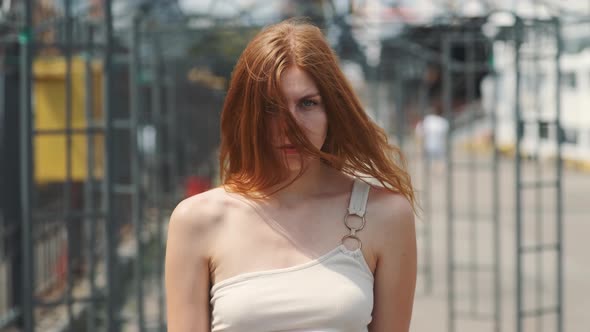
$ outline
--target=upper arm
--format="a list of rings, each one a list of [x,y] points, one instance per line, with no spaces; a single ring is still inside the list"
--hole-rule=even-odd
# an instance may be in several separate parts
[[[377,264],[375,274],[374,299],[373,320],[369,327],[370,331],[407,332],[409,329],[412,313],[416,281],[417,265],[416,240],[413,209],[408,201],[399,195],[395,195],[393,204],[388,206],[389,212],[384,212],[384,221],[379,223],[382,230],[382,237],[378,240],[379,246],[377,254]]]
[[[167,306],[167,317],[168,331],[174,332],[210,331],[209,302],[209,261],[207,251],[207,235],[208,231],[204,221],[194,218],[203,218],[201,213],[197,214],[186,200],[178,205],[171,216],[168,228],[165,263],[165,283]]]

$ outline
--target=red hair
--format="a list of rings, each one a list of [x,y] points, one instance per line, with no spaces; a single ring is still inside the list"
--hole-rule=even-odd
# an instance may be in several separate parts
[[[389,143],[386,132],[368,117],[354,91],[339,67],[337,57],[318,28],[310,24],[292,19],[265,28],[256,35],[243,52],[235,66],[221,116],[220,176],[225,188],[252,197],[286,180],[287,169],[272,143],[269,122],[269,110],[280,116],[285,132],[291,143],[306,154],[320,158],[324,163],[352,176],[374,178],[390,191],[402,194],[415,206],[414,191],[409,174],[405,169],[405,161],[399,148]],[[328,130],[324,145],[319,151],[310,143],[286,107],[280,88],[280,76],[289,66],[296,66],[310,75],[318,87],[327,116]]]

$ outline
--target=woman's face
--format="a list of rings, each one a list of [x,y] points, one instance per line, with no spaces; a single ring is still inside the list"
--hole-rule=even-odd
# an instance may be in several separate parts
[[[295,66],[292,66],[283,72],[281,79],[281,91],[287,102],[289,111],[295,119],[312,145],[318,149],[322,147],[326,138],[327,130],[327,118],[324,106],[318,89],[312,78],[306,72]],[[275,145],[288,164],[290,170],[297,171],[301,168],[299,152],[295,148],[288,139],[284,133],[280,132],[278,123],[272,121],[272,131],[275,138]]]

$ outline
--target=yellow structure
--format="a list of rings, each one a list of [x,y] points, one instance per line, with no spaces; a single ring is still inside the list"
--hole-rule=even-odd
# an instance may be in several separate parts
[[[64,130],[66,126],[66,62],[63,57],[37,58],[33,64],[33,125],[36,130]],[[34,177],[37,183],[58,182],[66,181],[66,133],[50,134],[36,134],[33,142],[34,152]],[[84,132],[72,134],[71,166],[71,177],[73,181],[84,181],[87,176],[87,137],[93,137],[95,166],[91,167],[94,171],[94,178],[101,178],[103,173],[103,156],[104,136],[102,132],[96,132],[93,136],[89,136]],[[84,58],[74,57],[71,64],[72,90],[72,129],[85,129],[88,125],[84,109],[86,95],[85,78],[85,67]],[[102,123],[102,86],[101,63],[93,62],[91,67],[92,77],[92,84],[93,116],[95,122]]]

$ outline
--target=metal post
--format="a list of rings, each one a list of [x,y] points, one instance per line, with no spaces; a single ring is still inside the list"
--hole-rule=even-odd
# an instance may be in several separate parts
[[[394,93],[395,99],[396,121],[396,131],[398,142],[398,146],[403,150],[404,142],[404,127],[405,123],[404,104],[404,96],[403,83],[404,77],[402,68],[396,67],[396,76],[394,80]]]
[[[535,217],[535,239],[536,245],[540,246],[543,241],[543,213],[542,200],[543,188],[535,188],[535,201],[534,205]],[[540,46],[539,30],[543,24],[534,20],[532,27],[531,46],[534,51],[534,55],[532,60],[532,77],[538,79],[537,75],[540,73],[539,62],[541,59],[542,49]],[[535,258],[536,275],[535,286],[535,297],[537,309],[543,307],[543,290],[544,286],[543,269],[543,260],[542,254],[537,254]],[[535,84],[533,88],[534,96],[533,108],[535,112],[535,117],[539,125],[539,119],[541,119],[541,110],[539,90],[539,84]],[[536,163],[535,161],[535,181],[542,182],[542,165],[540,161],[540,139],[535,148]],[[538,332],[543,332],[544,326],[543,322],[539,317],[535,317],[535,330]]]
[[[33,240],[32,196],[33,188],[33,151],[32,102],[32,66],[33,52],[32,45],[33,41],[32,0],[25,0],[25,26],[19,35],[20,51],[20,138],[21,210],[22,215],[21,230],[22,264],[22,305],[21,309],[24,332],[33,332],[35,328],[34,305],[34,263]]]
[[[516,313],[516,332],[523,332],[523,324],[520,311],[522,307],[523,300],[522,296],[523,286],[521,278],[522,274],[522,256],[520,252],[522,245],[521,241],[522,231],[522,218],[521,211],[523,207],[522,200],[521,184],[520,182],[522,177],[521,166],[522,161],[521,154],[521,142],[523,137],[524,125],[521,112],[520,98],[521,90],[520,55],[520,50],[523,34],[523,28],[521,20],[517,20],[515,24],[515,41],[514,46],[515,56],[514,60],[515,66],[515,108],[514,112],[515,116],[516,132],[515,161],[515,174],[516,178],[515,185],[516,197],[515,208],[516,206],[515,214],[516,230],[515,234],[516,246]]]
[[[444,114],[449,124],[446,140],[446,163],[447,175],[446,179],[447,191],[447,270],[448,296],[448,331],[451,332],[455,331],[455,294],[454,273],[453,269],[454,265],[454,221],[453,208],[454,204],[453,195],[453,184],[452,151],[453,118],[452,101],[452,70],[450,53],[451,49],[450,40],[445,35],[442,40],[442,50],[443,88],[442,94]]]
[[[169,174],[170,181],[171,203],[175,204],[178,198],[177,196],[178,174],[178,165],[177,144],[178,142],[176,128],[178,124],[178,120],[177,119],[178,113],[176,101],[176,67],[174,63],[171,63],[168,67],[167,101],[168,109],[168,120],[167,124],[168,138],[169,153],[167,154],[168,158]]]
[[[98,293],[95,277],[96,271],[95,253],[96,237],[96,226],[97,218],[95,214],[96,206],[94,202],[95,184],[94,172],[95,162],[95,138],[94,129],[96,125],[94,119],[94,106],[93,83],[94,74],[92,66],[94,35],[94,27],[89,24],[86,30],[87,48],[85,59],[85,107],[87,147],[87,176],[84,195],[85,195],[84,201],[86,225],[84,234],[84,238],[88,239],[87,249],[88,273],[88,281],[90,285],[90,293],[93,300],[88,303],[87,320],[86,330],[90,332],[95,331],[96,319],[96,310],[95,303]]]
[[[557,138],[557,153],[556,160],[557,164],[556,171],[556,212],[557,268],[557,308],[556,331],[560,332],[564,330],[563,313],[564,311],[563,271],[563,184],[562,180],[563,174],[562,145],[561,111],[561,73],[560,62],[563,45],[561,30],[561,23],[559,18],[554,18],[556,35],[556,44],[557,48],[556,55],[556,96],[555,100],[556,114],[556,125],[558,133]]]
[[[119,281],[116,276],[118,266],[117,253],[117,226],[114,214],[113,198],[114,194],[113,186],[114,182],[113,165],[114,134],[113,125],[113,110],[111,97],[113,80],[112,73],[114,47],[113,46],[113,33],[112,0],[104,0],[104,17],[105,41],[103,59],[103,109],[105,121],[104,149],[104,158],[105,162],[104,173],[104,196],[106,243],[106,272],[107,276],[106,285],[106,302],[107,330],[110,332],[119,332],[119,314],[117,301],[119,297],[117,284]]]
[[[156,146],[154,162],[155,166],[154,175],[153,202],[155,206],[156,214],[157,240],[157,274],[156,279],[159,284],[157,288],[158,310],[158,318],[159,330],[163,330],[164,314],[164,296],[162,284],[160,284],[163,280],[163,241],[161,193],[162,187],[162,162],[161,158],[162,150],[162,101],[161,72],[162,66],[161,51],[158,37],[154,37],[154,57],[153,70],[154,72],[152,84],[152,110],[153,120],[156,130]]]
[[[139,330],[141,332],[145,331],[144,297],[143,284],[143,243],[142,238],[143,228],[143,224],[141,216],[141,201],[140,169],[139,162],[140,154],[138,148],[138,127],[140,104],[139,91],[140,87],[139,72],[139,61],[140,63],[139,50],[140,45],[139,38],[139,32],[140,16],[133,16],[129,67],[130,115],[130,129],[131,179],[131,185],[133,186],[132,203],[132,222],[134,227],[137,250],[137,256],[134,262],[134,273],[136,285],[136,297],[137,315]]]
[[[468,158],[469,163],[468,170],[469,181],[468,182],[468,189],[470,204],[468,204],[468,214],[470,221],[470,234],[469,238],[470,254],[470,278],[469,282],[471,287],[470,294],[470,308],[473,315],[477,315],[478,309],[478,271],[477,267],[478,253],[478,222],[480,222],[477,212],[479,210],[477,204],[477,176],[475,163],[476,161],[473,151],[468,151]],[[465,50],[465,56],[466,63],[464,68],[466,87],[466,103],[470,109],[466,111],[471,113],[468,115],[471,121],[474,121],[476,115],[473,106],[475,95],[474,88],[476,83],[475,76],[475,71],[476,67],[473,62],[475,61],[474,48],[476,41],[472,32],[463,32],[463,39]],[[473,124],[470,123],[469,135],[473,137],[474,132]]]
[[[66,177],[64,185],[64,218],[66,225],[67,261],[65,300],[67,309],[68,322],[68,326],[73,326],[72,295],[72,286],[73,282],[72,267],[74,264],[74,258],[78,248],[73,248],[74,241],[79,243],[76,235],[71,234],[78,228],[71,224],[77,220],[71,216],[72,202],[72,76],[72,23],[71,0],[64,0],[65,12],[65,38],[64,53],[66,73],[65,74],[65,127]]]
[[[498,110],[498,106],[497,102],[499,98],[499,80],[498,75],[493,64],[489,67],[494,77],[494,87],[493,104],[491,108],[493,151],[492,171],[493,181],[493,194],[492,219],[494,232],[493,236],[494,240],[494,283],[494,332],[500,332],[501,312],[501,263],[500,259],[501,255],[500,248],[500,198],[499,163],[499,156],[497,136],[498,120],[497,114]]]
[[[374,114],[375,118],[379,125],[383,126],[386,131],[390,131],[389,123],[385,123],[383,115],[380,108],[379,97],[379,91],[380,83],[378,79],[378,66],[367,66],[369,70],[368,71],[369,81],[368,79],[369,93],[369,104],[373,109]],[[382,63],[381,66],[385,66]]]
[[[430,158],[426,152],[424,136],[424,120],[427,114],[428,93],[425,78],[420,83],[419,98],[419,105],[422,124],[421,151],[417,152],[421,154],[422,166],[422,200],[424,209],[423,218],[424,223],[423,230],[424,255],[423,259],[424,287],[424,292],[428,295],[432,294],[433,282],[432,269],[433,271],[432,260],[433,255],[432,240],[432,181],[431,176],[432,166]]]

